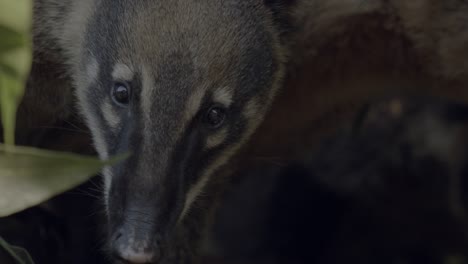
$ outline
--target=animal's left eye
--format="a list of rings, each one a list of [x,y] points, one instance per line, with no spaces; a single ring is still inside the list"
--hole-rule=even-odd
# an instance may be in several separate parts
[[[120,105],[125,106],[129,103],[130,99],[130,91],[129,86],[123,83],[115,83],[112,89],[111,94],[113,99],[116,103]]]
[[[210,108],[209,108],[205,115],[204,120],[204,122],[212,128],[219,128],[224,122],[226,116],[226,112],[225,108],[218,106],[214,106]]]

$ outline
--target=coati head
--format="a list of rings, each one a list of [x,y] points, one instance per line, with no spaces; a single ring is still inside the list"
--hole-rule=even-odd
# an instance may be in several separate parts
[[[284,62],[279,37],[280,31],[275,29],[274,11],[261,1],[215,0],[193,1],[172,0],[168,1],[150,1],[100,0],[91,4],[93,12],[83,27],[84,37],[78,47],[76,74],[78,103],[92,133],[95,146],[102,159],[129,151],[132,156],[119,164],[104,169],[106,203],[108,211],[110,241],[118,256],[133,263],[147,263],[157,261],[161,256],[160,252],[170,237],[214,172],[219,169],[253,132],[268,109],[281,80]]]

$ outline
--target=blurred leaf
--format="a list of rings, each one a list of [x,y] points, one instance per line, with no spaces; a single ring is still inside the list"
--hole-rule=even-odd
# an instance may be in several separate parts
[[[14,129],[16,117],[16,110],[24,91],[24,84],[30,70],[32,59],[31,31],[32,19],[32,0],[0,0],[0,110],[2,122],[4,130],[4,139],[5,143],[10,145],[14,144]]]
[[[22,34],[7,27],[1,24],[0,25],[0,53],[2,53],[18,47],[24,46],[26,44],[24,39],[23,34]]]
[[[34,264],[34,262],[28,252],[23,248],[15,246],[11,246],[11,249],[16,253],[14,254],[24,262],[22,263],[29,264]]]
[[[17,106],[21,98],[22,94],[23,83],[16,78],[12,77],[5,73],[0,70],[0,108],[1,106],[0,116],[4,129],[4,140],[6,144],[13,145],[14,143],[14,133],[16,117],[16,112]]]
[[[0,145],[0,217],[4,217],[41,203],[49,199],[54,196],[79,185],[87,180],[93,175],[100,171],[103,166],[110,165],[124,159],[127,156],[120,156],[108,161],[101,161],[95,158],[67,153],[42,150],[24,147],[16,147]]]
[[[0,0],[0,69],[2,69],[11,75],[13,74],[18,78],[25,80],[28,74],[30,69],[32,53],[31,44],[32,8],[32,0]]]
[[[32,9],[33,5],[32,0],[0,0],[0,24],[17,32],[21,33],[25,33],[29,34],[31,28],[32,22]]]
[[[24,41],[24,45],[13,49],[11,49],[6,52],[0,52],[0,69],[6,74],[10,75],[10,76],[19,79],[17,80],[25,81],[29,73],[31,65],[32,59],[32,55],[31,46],[28,41]],[[4,42],[2,39],[0,42]],[[23,87],[20,88],[23,89]]]
[[[27,251],[19,247],[9,245],[7,242],[0,237],[0,263],[5,264],[34,264],[30,256],[27,252]]]

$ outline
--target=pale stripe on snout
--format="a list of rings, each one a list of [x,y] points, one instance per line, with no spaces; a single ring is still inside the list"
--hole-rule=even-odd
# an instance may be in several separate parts
[[[210,149],[214,148],[222,144],[225,140],[228,134],[228,130],[227,128],[223,128],[223,129],[217,132],[213,135],[207,137],[205,145],[205,148]]]
[[[79,100],[79,107],[83,114],[88,124],[88,126],[92,132],[93,139],[95,147],[101,159],[108,159],[108,152],[104,137],[100,123],[97,118],[95,113],[93,112],[93,108],[90,104],[90,100],[88,90],[92,85],[96,84],[100,69],[96,59],[92,58],[86,67],[86,74],[88,75],[82,78],[78,78],[77,85],[76,94]]]
[[[101,108],[102,113],[105,120],[110,127],[115,130],[116,129],[117,129],[121,120],[121,119],[117,112],[114,110],[114,106],[111,104],[110,100],[106,99],[102,105]]]
[[[96,83],[99,72],[99,66],[96,59],[94,58],[92,58],[90,62],[88,64],[86,68],[87,80],[87,85],[80,85],[81,89],[86,89],[83,87],[86,87],[90,85],[91,84]]]
[[[185,107],[184,118],[184,120],[190,120],[196,115],[199,110],[207,90],[206,87],[197,87],[199,88],[195,89],[188,99],[187,103]]]
[[[205,170],[203,174],[194,185],[191,186],[187,194],[185,204],[178,221],[182,220],[198,197],[203,191],[203,190],[208,183],[213,172],[226,162],[232,154],[237,149],[237,145],[233,145],[224,150]],[[233,91],[228,87],[217,88],[213,93],[213,103],[222,105],[226,108],[229,108],[233,102]],[[226,139],[229,133],[228,128],[225,128],[210,136],[206,139],[205,148],[213,148],[223,143]],[[189,112],[193,117],[199,109],[202,100],[206,92],[204,89],[202,92],[198,92],[196,98],[198,103],[196,109],[194,105],[189,105],[186,111],[191,111]]]
[[[228,161],[229,159],[253,133],[261,120],[254,117],[258,116],[259,107],[258,103],[259,99],[254,97],[249,100],[244,107],[242,114],[247,120],[247,127],[242,138],[237,142],[229,146],[221,153],[218,156],[205,170],[197,182],[191,186],[187,194],[185,203],[181,214],[179,218],[179,222],[183,219],[190,209],[193,204],[202,193],[209,180],[213,173]],[[214,137],[211,143],[207,143],[211,140],[207,139],[206,146],[212,145],[221,144],[225,140],[229,132],[227,129],[225,133],[221,132],[218,136],[218,138]],[[224,133],[224,138],[221,137]]]
[[[76,81],[76,95],[79,99],[78,102],[79,108],[86,121],[88,126],[91,131],[95,148],[99,155],[100,159],[105,160],[109,158],[108,150],[103,133],[103,129],[94,112],[93,113],[93,108],[90,104],[88,89],[97,83],[97,78],[98,78],[100,69],[97,61],[95,58],[91,58],[85,69],[86,76],[79,76]],[[105,167],[102,172],[104,179],[104,194],[106,198],[105,200],[107,204],[107,198],[109,192],[111,177],[111,175],[109,167]]]

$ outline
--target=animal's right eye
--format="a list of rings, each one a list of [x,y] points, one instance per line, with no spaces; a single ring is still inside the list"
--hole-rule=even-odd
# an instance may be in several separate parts
[[[130,90],[127,84],[118,82],[119,83],[115,83],[112,89],[111,95],[115,103],[116,103],[121,106],[125,106],[129,104],[131,93],[130,95]]]
[[[223,123],[225,119],[226,115],[226,110],[223,108],[219,106],[212,106],[206,113],[204,118],[204,122],[210,126],[212,128],[219,128]]]

